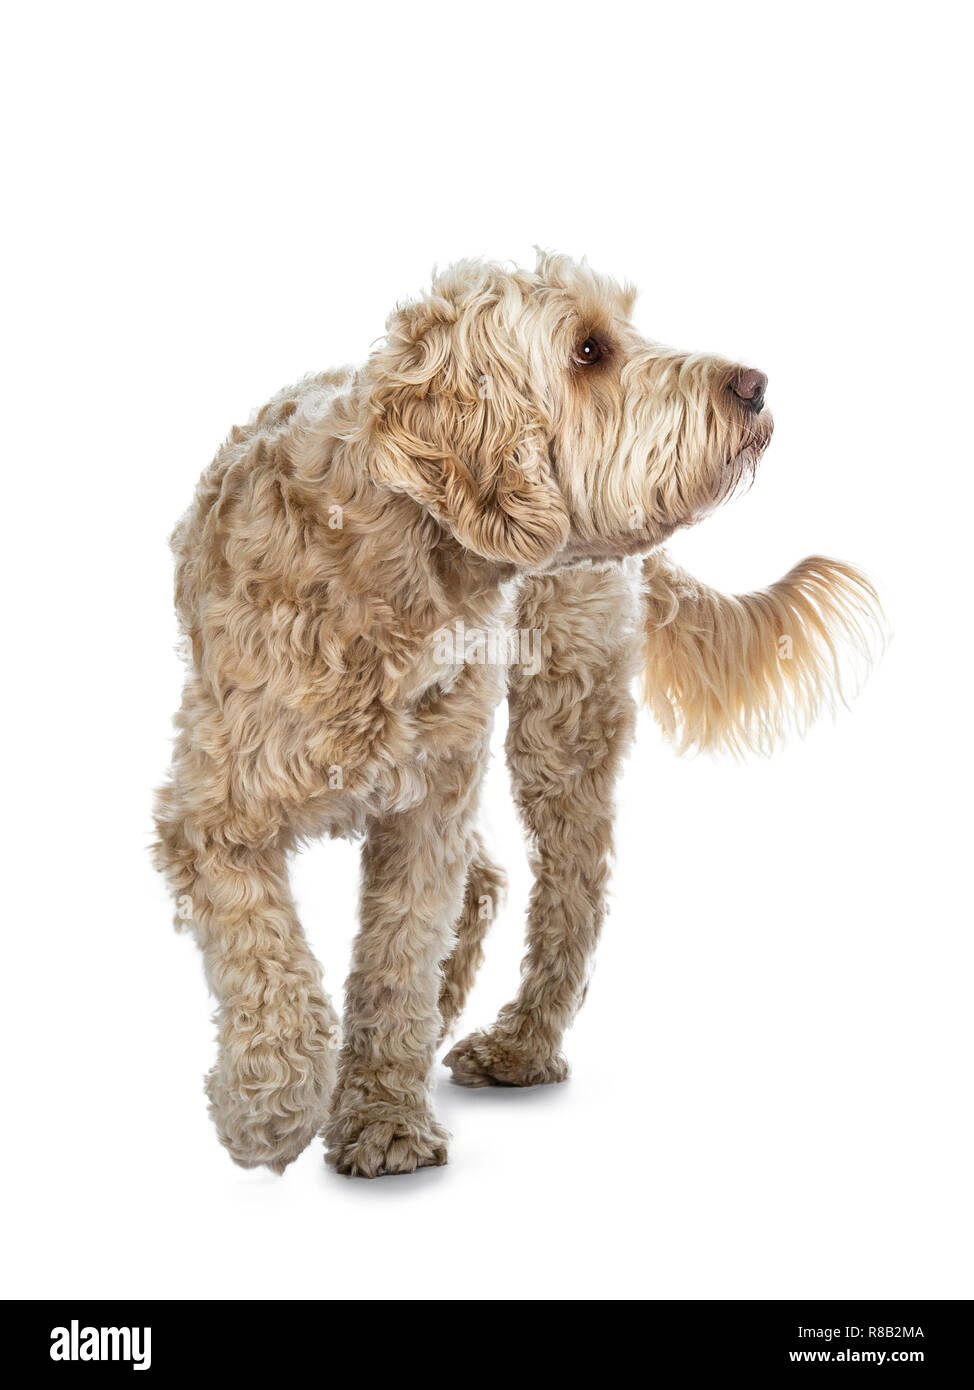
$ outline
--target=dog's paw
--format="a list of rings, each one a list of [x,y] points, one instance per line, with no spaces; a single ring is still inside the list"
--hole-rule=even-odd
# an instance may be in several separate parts
[[[326,1129],[326,1160],[340,1174],[370,1178],[381,1176],[410,1173],[421,1167],[440,1166],[447,1162],[448,1134],[428,1112],[409,1110],[401,1107],[377,1104],[361,1110],[335,1113]]]
[[[241,1049],[225,1049],[205,1082],[210,1112],[222,1143],[237,1164],[249,1168],[264,1165],[281,1174],[323,1128],[335,1079],[335,1059],[330,1047],[316,1038],[312,1046],[306,1040],[278,1040],[276,1044]]]
[[[527,1087],[562,1082],[569,1076],[569,1064],[560,1052],[540,1049],[514,1037],[506,1037],[492,1030],[481,1030],[470,1035],[455,1045],[444,1059],[444,1064],[452,1070],[454,1082],[470,1087],[497,1086]]]

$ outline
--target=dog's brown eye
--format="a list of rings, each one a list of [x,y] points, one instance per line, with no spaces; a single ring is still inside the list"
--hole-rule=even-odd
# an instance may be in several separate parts
[[[603,355],[603,350],[600,344],[593,338],[589,337],[577,348],[576,359],[581,364],[590,364],[600,361]]]

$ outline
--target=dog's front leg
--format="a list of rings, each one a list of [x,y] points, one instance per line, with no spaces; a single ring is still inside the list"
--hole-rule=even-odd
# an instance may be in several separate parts
[[[180,924],[191,923],[204,954],[208,981],[218,1000],[219,1057],[205,1084],[220,1139],[236,1162],[248,1168],[264,1164],[281,1173],[322,1129],[335,1076],[337,1017],[322,986],[321,969],[306,943],[288,886],[285,849],[254,849],[224,844],[188,823],[160,812],[157,857],[176,891]]]
[[[507,753],[517,805],[532,841],[535,876],[528,917],[527,946],[519,991],[490,1029],[474,1033],[456,1045],[445,1059],[457,1081],[467,1085],[533,1085],[564,1080],[569,1070],[561,1051],[562,1037],[583,1001],[592,956],[602,925],[611,843],[615,782],[634,729],[635,705],[630,689],[638,653],[634,636],[635,592],[633,579],[617,565],[604,570],[573,569],[530,581],[522,592],[517,624],[524,631],[542,631],[540,668],[515,667],[510,684]]]
[[[448,1136],[432,1115],[430,1074],[440,1029],[438,1001],[442,980],[440,964],[452,946],[470,860],[476,842],[471,827],[484,748],[474,764],[464,758],[443,762],[430,772],[430,790],[424,802],[415,809],[379,820],[371,826],[364,846],[360,928],[346,991],[344,1038],[332,1114],[326,1128],[327,1159],[340,1173],[368,1177],[405,1172],[446,1162]]]

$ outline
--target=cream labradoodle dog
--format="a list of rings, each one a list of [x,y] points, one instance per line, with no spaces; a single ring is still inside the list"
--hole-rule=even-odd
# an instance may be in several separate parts
[[[750,476],[772,433],[763,375],[718,357],[671,351],[641,337],[630,321],[634,293],[564,257],[542,255],[532,272],[464,261],[437,277],[429,293],[392,314],[386,337],[364,366],[314,376],[279,394],[219,449],[174,537],[177,606],[191,655],[170,780],[158,795],[156,856],[176,896],[178,921],[192,923],[219,1006],[219,1057],[206,1085],[219,1136],[237,1163],[284,1169],[324,1126],[328,1159],[340,1172],[373,1177],[446,1162],[447,1135],[431,1112],[431,1072],[438,1043],[459,1015],[482,956],[482,940],[504,885],[478,831],[477,811],[494,708],[506,694],[511,708],[507,751],[516,799],[533,848],[535,874],[521,987],[493,1025],[456,1044],[445,1061],[463,1085],[536,1085],[566,1078],[562,1038],[581,1002],[604,911],[616,779],[635,727],[634,679],[642,669],[650,708],[683,747],[767,747],[786,723],[804,724],[837,691],[839,639],[863,651],[878,610],[870,582],[847,564],[809,558],[768,590],[734,599],[709,590],[669,563],[661,543],[706,514]],[[289,894],[287,856],[306,838],[363,836],[361,914],[341,1032]]]

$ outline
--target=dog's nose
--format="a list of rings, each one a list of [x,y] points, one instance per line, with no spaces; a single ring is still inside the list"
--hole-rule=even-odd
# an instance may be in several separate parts
[[[732,384],[732,388],[735,394],[749,405],[753,411],[758,412],[763,408],[768,379],[766,375],[754,369],[742,369]]]

